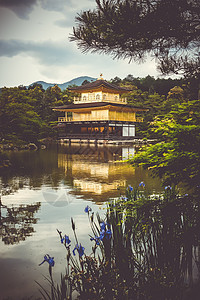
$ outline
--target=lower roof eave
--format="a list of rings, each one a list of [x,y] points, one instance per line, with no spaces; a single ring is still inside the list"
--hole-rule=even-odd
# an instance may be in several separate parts
[[[93,121],[95,120],[91,121],[68,121],[58,122],[59,126],[60,124],[71,125],[81,125],[98,124],[109,124],[113,123],[120,124],[134,124],[138,122],[136,121],[125,121],[111,120]]]

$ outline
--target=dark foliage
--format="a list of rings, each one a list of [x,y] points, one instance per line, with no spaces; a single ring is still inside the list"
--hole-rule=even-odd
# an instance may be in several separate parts
[[[148,195],[145,190],[145,185],[142,181],[135,191],[130,185],[127,189],[126,197],[110,202],[107,209],[106,220],[102,221],[98,214],[96,223],[94,214],[89,207],[84,208],[88,215],[92,231],[90,236],[92,252],[89,256],[84,253],[84,248],[79,242],[74,221],[72,219],[72,228],[76,245],[76,252],[72,251],[71,237],[64,235],[58,230],[61,242],[66,249],[66,274],[61,276],[61,282],[58,286],[54,281],[52,275],[52,265],[49,266],[49,273],[50,293],[39,284],[44,299],[69,299],[92,300],[97,299],[108,300],[181,300],[196,299],[194,293],[199,290],[199,282],[197,278],[199,274],[199,231],[200,227],[199,218],[199,198],[195,196],[177,195],[174,188],[167,186],[161,195]]]
[[[147,54],[151,54],[158,62],[158,67],[163,74],[182,72],[186,76],[199,78],[200,70],[200,60],[199,56],[200,38],[200,4],[199,0],[143,0],[139,1],[135,0],[96,0],[97,5],[96,10],[92,10],[82,12],[76,17],[77,25],[70,40],[77,42],[79,48],[84,51],[97,51],[110,54],[116,58],[127,58],[140,62],[144,60]]]
[[[145,168],[151,169],[153,173],[159,176],[164,180],[166,184],[177,184],[182,182],[190,188],[196,189],[199,184],[200,156],[200,127],[199,123],[200,109],[200,105],[199,100],[187,101],[179,102],[179,99],[177,99],[168,98],[166,102],[166,108],[168,104],[170,112],[169,112],[164,115],[155,118],[150,127],[151,130],[159,140],[159,142],[146,148],[141,152],[134,156],[131,162],[137,165],[141,165]],[[174,104],[170,104],[171,99]],[[174,96],[173,92],[170,97]]]
[[[58,86],[51,87],[45,91],[40,84],[35,84],[28,88],[22,86],[11,88],[7,88],[5,87],[1,89],[0,98],[0,105],[1,109],[0,114],[0,127],[1,137],[0,142],[5,143],[11,143],[15,145],[30,142],[37,142],[39,139],[56,136],[56,132],[53,126],[57,119],[57,113],[52,110],[52,107],[66,104],[72,102],[72,95],[66,90],[62,91]]]

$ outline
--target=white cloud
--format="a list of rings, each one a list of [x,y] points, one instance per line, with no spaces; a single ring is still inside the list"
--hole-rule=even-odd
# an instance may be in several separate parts
[[[6,86],[10,87],[22,85],[28,85],[31,83],[36,81],[41,78],[41,74],[37,64],[34,58],[28,57],[26,57],[22,55],[18,55],[13,59],[12,59],[5,57],[1,57],[0,60],[0,67],[1,65],[0,72],[1,76],[0,77],[0,87]],[[46,79],[48,79],[47,76]]]
[[[85,0],[81,1],[71,0],[58,0],[60,1],[49,0],[25,1],[9,0],[7,5],[2,6],[5,1],[0,0],[0,60],[1,64],[0,73],[0,87],[3,85],[10,86],[22,84],[28,84],[38,80],[61,83],[72,79],[79,76],[86,75],[97,78],[102,71],[105,79],[110,79],[116,76],[123,78],[130,74],[136,77],[143,77],[149,74],[156,76],[157,74],[154,62],[149,59],[145,64],[138,65],[134,63],[128,64],[128,60],[113,60],[110,56],[95,54],[82,54],[74,42],[69,42],[69,34],[72,33],[72,28],[75,24],[74,19],[75,15],[79,12],[96,6],[96,2],[92,0]],[[22,8],[22,13],[30,18],[23,18],[18,15],[12,5],[17,4]]]
[[[0,9],[0,27],[1,29],[0,34],[0,38],[7,39],[16,39],[38,41],[46,40],[51,39],[56,41],[61,38],[67,38],[69,34],[69,28],[62,28],[56,25],[56,21],[58,21],[62,18],[62,14],[59,12],[53,12],[44,10],[37,6],[32,12],[28,21],[20,19],[10,11],[8,11],[5,9]]]
[[[58,42],[48,41],[43,41],[40,43],[29,41],[10,40],[12,41],[1,41],[0,46],[1,50],[0,55],[2,56],[0,60],[1,64],[1,71],[5,70],[0,79],[0,86],[5,85],[26,85],[38,80],[41,80],[51,82],[62,83],[72,79],[73,78],[86,75],[93,77],[98,77],[100,73],[103,73],[104,78],[108,80],[116,76],[123,78],[130,74],[136,77],[143,77],[149,74],[155,76],[157,75],[155,64],[149,60],[146,64],[138,65],[134,63],[128,64],[128,61],[120,60],[114,60],[109,56],[94,54],[82,54],[77,49],[73,49],[75,46],[70,47],[68,43],[62,40]]]

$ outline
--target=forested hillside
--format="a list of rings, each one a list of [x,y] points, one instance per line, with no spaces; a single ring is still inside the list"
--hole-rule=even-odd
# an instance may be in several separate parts
[[[131,75],[126,76],[123,80],[118,77],[111,79],[111,83],[117,84],[117,85],[131,88],[132,92],[128,94],[127,98],[130,105],[141,107],[145,107],[149,109],[149,111],[141,114],[145,121],[137,124],[137,131],[136,135],[143,138],[158,138],[157,133],[151,130],[151,124],[155,117],[160,117],[164,116],[169,113],[173,105],[177,105],[182,103],[188,100],[194,100],[198,99],[198,83],[196,79],[187,80],[181,79],[175,79],[167,78],[169,79],[159,78],[155,79],[154,77],[148,76],[144,78],[135,78]]]
[[[23,86],[8,88],[5,87],[1,89],[0,98],[0,122],[1,142],[17,145],[29,142],[36,142],[43,138],[56,136],[55,126],[55,122],[57,119],[57,113],[52,110],[52,107],[71,103],[73,98],[72,94],[68,92],[68,90],[61,91],[61,89],[57,86],[49,88],[45,91],[40,84],[36,84],[27,88]]]
[[[62,91],[57,85],[44,90],[41,84],[35,84],[27,88],[22,86],[11,88],[2,87],[0,94],[0,143],[9,143],[16,145],[31,142],[35,143],[44,138],[56,138],[56,132],[55,127],[58,116],[62,116],[62,113],[53,111],[51,107],[72,103],[73,101],[73,94],[66,89]],[[197,92],[197,86],[186,83],[180,79],[155,79],[150,76],[143,78],[135,78],[131,75],[123,79],[116,77],[110,81],[117,85],[132,87],[132,91],[128,96],[128,103],[134,106],[145,107],[149,107],[149,112],[144,114],[144,122],[137,125],[137,134],[141,137],[156,137],[156,134],[149,131],[149,125],[155,116],[169,112],[172,104],[176,103],[180,103],[185,99],[195,99]]]

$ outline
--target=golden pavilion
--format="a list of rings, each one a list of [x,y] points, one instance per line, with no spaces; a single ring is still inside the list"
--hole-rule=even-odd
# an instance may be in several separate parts
[[[135,116],[137,112],[147,111],[148,109],[135,107],[127,104],[127,99],[123,96],[131,91],[131,90],[127,88],[117,86],[108,82],[102,78],[102,74],[100,77],[95,81],[79,86],[69,88],[69,91],[76,93],[73,104],[56,107],[52,108],[57,111],[64,112],[65,116],[58,118],[58,131],[60,139],[75,140],[92,140],[96,141],[101,140],[123,140],[130,140],[134,138],[136,134],[135,128],[137,122],[142,122],[143,118]]]

